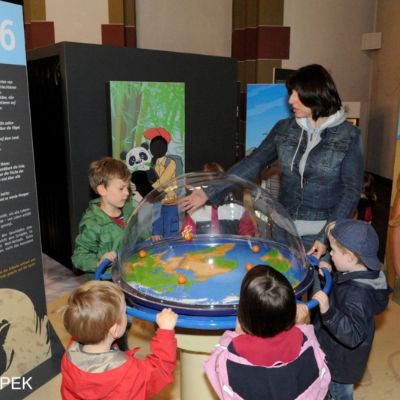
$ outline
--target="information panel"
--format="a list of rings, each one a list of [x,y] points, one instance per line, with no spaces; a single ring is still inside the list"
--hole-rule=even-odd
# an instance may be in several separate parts
[[[50,325],[47,320],[37,203],[30,118],[22,10],[21,6],[0,1],[0,397],[10,399],[23,398],[57,373],[57,367],[49,368],[52,358],[52,347],[50,337]]]

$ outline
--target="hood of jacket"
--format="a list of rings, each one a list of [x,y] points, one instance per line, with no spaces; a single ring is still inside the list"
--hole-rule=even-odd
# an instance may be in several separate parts
[[[336,278],[336,282],[340,284],[349,280],[351,285],[361,287],[367,290],[373,298],[374,300],[371,304],[374,314],[379,314],[385,310],[388,304],[389,298],[389,294],[391,290],[388,286],[385,275],[382,271],[360,271],[362,272],[339,273]]]
[[[296,122],[302,129],[301,134],[299,138],[298,144],[292,160],[291,166],[291,170],[293,170],[294,161],[300,147],[304,132],[306,132],[307,136],[307,146],[305,151],[299,163],[299,171],[301,178],[301,187],[303,187],[303,176],[305,167],[309,154],[314,147],[317,146],[321,139],[321,132],[325,129],[333,127],[338,125],[344,122],[346,118],[345,117],[344,109],[342,108],[335,113],[325,118],[321,118],[321,122],[318,126],[313,126],[312,119],[311,117],[296,118]]]
[[[67,355],[64,355],[62,362],[62,372],[63,386],[68,388],[69,393],[74,393],[77,397],[75,398],[83,398],[88,400],[106,398],[111,398],[112,394],[118,392],[118,388],[122,385],[128,373],[132,373],[133,356],[128,357],[128,359],[118,367],[101,372],[89,372],[83,369],[81,369],[72,362]],[[134,354],[131,350],[129,353]]]

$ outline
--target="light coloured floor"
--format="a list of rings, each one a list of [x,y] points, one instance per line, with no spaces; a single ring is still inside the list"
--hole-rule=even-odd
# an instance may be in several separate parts
[[[385,313],[377,318],[377,326],[375,338],[368,364],[367,370],[360,384],[355,391],[355,400],[394,400],[399,398],[400,380],[400,306],[392,301]],[[44,272],[46,293],[48,304],[48,316],[57,334],[64,345],[68,341],[69,337],[62,326],[61,318],[57,311],[66,301],[69,292],[83,281],[85,277],[76,277],[66,268],[44,255]],[[129,336],[129,347],[141,347],[139,358],[149,352],[149,340],[154,331],[153,325],[144,321],[134,320]],[[30,400],[38,400],[49,399],[54,400],[61,399],[59,391],[61,381],[60,374],[26,398]],[[176,381],[152,399],[156,400],[180,400],[180,370],[179,365],[175,374]],[[193,390],[196,391],[196,382],[193,382]]]

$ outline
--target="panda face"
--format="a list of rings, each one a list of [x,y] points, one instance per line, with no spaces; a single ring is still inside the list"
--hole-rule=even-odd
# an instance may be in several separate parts
[[[139,170],[144,171],[150,169],[151,163],[151,155],[149,151],[145,148],[141,146],[133,148],[127,153],[126,158],[126,163],[131,173]]]

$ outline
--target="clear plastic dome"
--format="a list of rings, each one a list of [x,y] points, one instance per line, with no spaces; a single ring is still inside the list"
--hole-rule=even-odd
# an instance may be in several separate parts
[[[242,278],[249,269],[258,264],[269,265],[284,274],[292,285],[298,298],[311,286],[313,278],[313,268],[308,261],[292,220],[282,205],[273,198],[268,191],[249,181],[221,173],[192,173],[181,176],[154,190],[145,197],[128,220],[126,230],[113,271],[113,279],[136,304],[158,309],[170,307],[183,314],[198,315],[213,313],[220,315],[236,314]],[[192,191],[202,189],[210,198],[206,204],[190,214],[183,211],[181,206],[184,200]]]

